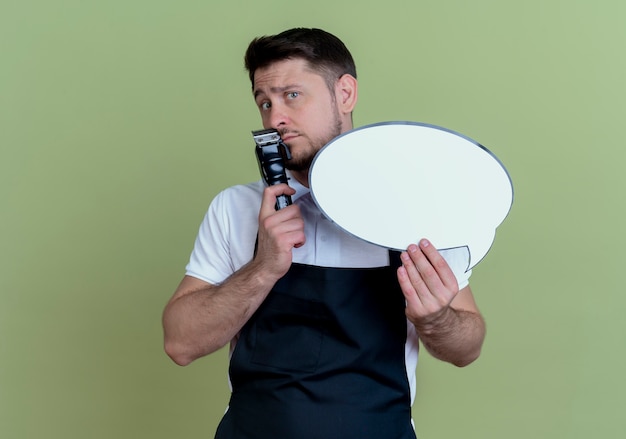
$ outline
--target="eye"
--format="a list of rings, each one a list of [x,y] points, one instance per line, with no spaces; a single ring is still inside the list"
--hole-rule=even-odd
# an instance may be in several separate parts
[[[290,99],[294,99],[299,96],[300,93],[295,91],[287,93],[287,98]]]
[[[262,110],[267,110],[271,107],[271,103],[268,101],[264,101],[259,104],[259,108]]]

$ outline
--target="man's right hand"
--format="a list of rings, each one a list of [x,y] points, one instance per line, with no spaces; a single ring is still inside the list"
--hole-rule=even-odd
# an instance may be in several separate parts
[[[296,191],[286,184],[278,184],[265,188],[259,215],[258,248],[253,262],[263,269],[264,274],[272,276],[277,280],[286,274],[292,264],[292,249],[300,247],[305,244],[304,223],[299,207],[293,204],[277,211],[275,209],[276,197],[283,194],[292,196]]]

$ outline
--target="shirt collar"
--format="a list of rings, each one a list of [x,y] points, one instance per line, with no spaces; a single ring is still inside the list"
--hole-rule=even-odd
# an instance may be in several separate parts
[[[304,186],[295,178],[293,176],[289,170],[287,169],[286,174],[288,178],[288,183],[292,188],[296,190],[296,193],[292,197],[292,202],[303,196],[310,193],[310,189]]]

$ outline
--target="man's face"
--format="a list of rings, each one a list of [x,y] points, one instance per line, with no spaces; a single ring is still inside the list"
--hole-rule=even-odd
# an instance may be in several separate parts
[[[266,129],[273,128],[278,130],[283,140],[290,148],[292,159],[287,162],[287,168],[297,172],[305,173],[309,168],[316,153],[327,143],[348,128],[339,113],[335,96],[329,89],[322,76],[307,69],[306,61],[302,59],[290,59],[273,63],[267,67],[257,69],[255,73],[253,91],[256,103],[261,115],[263,127]]]

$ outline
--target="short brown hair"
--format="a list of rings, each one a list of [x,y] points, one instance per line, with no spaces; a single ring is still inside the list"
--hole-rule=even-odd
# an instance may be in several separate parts
[[[290,59],[302,59],[306,60],[310,68],[323,76],[328,87],[332,90],[336,81],[345,74],[349,74],[356,78],[356,67],[351,54],[342,41],[334,35],[320,29],[310,28],[294,28],[275,35],[255,38],[249,45],[244,58],[245,66],[248,72],[252,87],[254,87],[254,75],[257,69],[266,67],[275,62]]]

